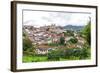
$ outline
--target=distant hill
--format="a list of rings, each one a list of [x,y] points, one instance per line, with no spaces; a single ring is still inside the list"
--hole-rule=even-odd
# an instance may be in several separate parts
[[[79,26],[71,25],[67,25],[63,27],[66,31],[67,30],[79,31],[85,27],[83,26]]]

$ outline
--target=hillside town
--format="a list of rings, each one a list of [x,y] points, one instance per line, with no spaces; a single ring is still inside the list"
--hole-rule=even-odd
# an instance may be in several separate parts
[[[55,24],[52,24],[47,26],[45,25],[46,26],[36,27],[28,25],[23,25],[23,33],[27,33],[26,34],[28,37],[32,42],[32,44],[37,45],[37,46],[36,50],[37,54],[47,54],[49,50],[52,50],[57,48],[55,47],[50,46],[47,44],[55,43],[59,43],[60,42],[60,38],[63,37],[64,37],[64,44],[67,44],[63,47],[72,48],[74,48],[79,47],[77,48],[82,48],[82,46],[83,46],[85,42],[84,38],[80,37],[78,33],[77,32],[73,32],[73,36],[69,36],[64,34],[67,33],[66,29],[62,29],[64,28],[60,26],[56,26]],[[73,38],[74,37],[79,41],[75,44],[71,44],[70,45],[69,40]]]

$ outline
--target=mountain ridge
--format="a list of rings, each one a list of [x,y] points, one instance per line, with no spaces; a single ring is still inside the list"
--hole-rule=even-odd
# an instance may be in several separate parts
[[[84,25],[79,25],[81,26],[73,25],[67,25],[62,27],[66,30],[69,30],[78,31],[84,28],[86,26]]]

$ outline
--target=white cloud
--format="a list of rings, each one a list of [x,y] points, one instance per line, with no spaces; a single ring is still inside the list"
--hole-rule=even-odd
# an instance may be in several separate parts
[[[54,23],[54,24],[62,26],[69,25],[69,24],[72,25],[78,25],[76,26],[81,25],[86,25],[86,24],[89,20],[90,14],[83,13],[85,14],[81,13],[69,13],[65,12],[67,13],[59,12],[54,12],[40,11],[24,11],[23,14],[23,21],[24,25],[33,25],[37,27],[46,25],[50,25]]]
[[[70,22],[69,20],[68,24],[77,25],[86,25],[89,20],[90,14],[72,14],[71,17]]]

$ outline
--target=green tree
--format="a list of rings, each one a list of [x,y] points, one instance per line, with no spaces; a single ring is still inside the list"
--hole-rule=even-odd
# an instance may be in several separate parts
[[[74,44],[78,42],[77,38],[74,37],[70,39],[69,42],[73,44]]]
[[[84,36],[84,37],[89,45],[91,45],[91,21],[89,21],[87,25],[86,25],[82,31],[82,33]]]
[[[60,37],[60,43],[61,45],[65,45],[65,38],[64,37]]]
[[[56,61],[60,60],[60,58],[64,56],[63,53],[64,55],[63,50],[59,49],[55,49],[57,50],[52,50],[48,52],[48,60]]]
[[[70,36],[74,36],[74,31],[70,30],[67,30],[67,34],[66,35]]]
[[[26,33],[24,31],[23,33],[23,37],[26,37]]]
[[[24,37],[23,40],[23,50],[26,51],[30,48],[32,49],[32,44],[31,40],[27,37]]]

